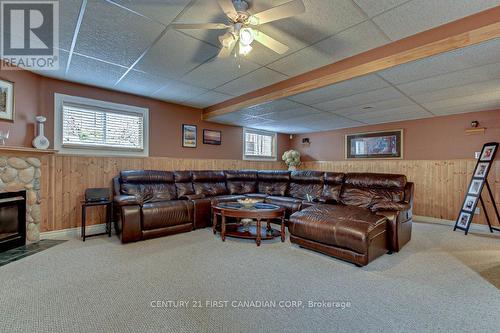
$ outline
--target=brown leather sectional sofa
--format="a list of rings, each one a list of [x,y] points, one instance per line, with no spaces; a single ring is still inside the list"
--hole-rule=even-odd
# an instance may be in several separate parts
[[[215,202],[232,201],[247,197],[256,197],[285,208],[291,242],[362,266],[386,252],[398,251],[410,240],[411,234],[413,195],[413,183],[408,182],[403,175],[320,172],[316,171],[266,171],[244,170],[216,171],[182,171],[128,170],[113,179],[115,226],[123,243],[163,236],[211,226],[211,207]],[[306,201],[307,193],[315,198],[317,202]]]

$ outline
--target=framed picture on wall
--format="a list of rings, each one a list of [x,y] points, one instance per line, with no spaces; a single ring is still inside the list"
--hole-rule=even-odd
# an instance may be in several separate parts
[[[14,121],[14,83],[6,80],[0,79],[0,120]]]
[[[346,159],[365,159],[369,158],[388,159],[399,159],[403,158],[403,130],[373,132],[352,134],[347,134],[345,138],[345,155]]]
[[[183,144],[182,142],[183,147],[192,148],[196,148],[197,146],[197,127],[198,126],[194,125],[183,124],[182,127],[182,136]]]
[[[480,162],[479,164],[478,162],[476,169],[474,173],[474,177],[477,178],[485,178],[489,165],[489,163],[485,162]]]
[[[206,129],[204,129],[203,132],[203,144],[217,145],[221,145],[221,131],[212,130]]]

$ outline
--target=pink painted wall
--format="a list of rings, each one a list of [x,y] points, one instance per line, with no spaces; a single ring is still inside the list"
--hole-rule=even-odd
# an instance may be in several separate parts
[[[492,110],[416,120],[398,122],[353,128],[297,135],[296,134],[291,142],[291,146],[301,152],[303,161],[321,161],[344,160],[345,135],[354,133],[400,129],[404,130],[403,148],[404,152],[404,159],[413,160],[429,160],[474,158],[474,152],[479,151],[484,143],[493,141],[500,142],[500,110]],[[473,120],[479,121],[481,127],[486,127],[485,133],[477,135],[466,135],[465,131]],[[310,138],[311,144],[306,146],[301,143],[304,137]],[[500,154],[496,154],[498,159]]]
[[[6,145],[31,147],[31,141],[35,136],[34,124],[36,115],[43,115],[47,117],[46,128],[46,134],[50,141],[53,142],[54,103],[54,93],[59,93],[149,108],[150,126],[150,156],[166,157],[219,159],[242,159],[242,149],[243,131],[242,127],[222,125],[200,120],[202,110],[119,92],[43,77],[24,70],[10,71],[0,70],[0,78],[14,82],[15,98],[15,122],[0,121],[0,130],[10,130],[10,137]],[[198,126],[198,148],[182,148],[182,124],[193,124]],[[202,138],[203,129],[222,130],[222,142],[220,146],[202,144]],[[289,137],[281,133],[278,137],[278,150],[279,156],[289,148]]]

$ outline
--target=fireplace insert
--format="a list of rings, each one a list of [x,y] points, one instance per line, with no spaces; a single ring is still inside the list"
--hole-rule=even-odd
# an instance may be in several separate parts
[[[8,250],[17,247],[22,246],[26,244],[26,191],[20,191],[18,192],[12,192],[0,193],[0,252]]]

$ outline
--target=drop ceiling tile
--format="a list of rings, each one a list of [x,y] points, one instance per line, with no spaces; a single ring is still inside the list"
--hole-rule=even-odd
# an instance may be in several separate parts
[[[245,121],[247,119],[252,118],[256,118],[254,117],[242,114],[238,112],[231,112],[233,113],[229,113],[212,117],[208,120],[210,121],[223,123],[230,124],[236,124],[236,123]]]
[[[393,84],[400,84],[410,82],[469,68],[498,62],[498,51],[500,48],[500,37],[496,39],[479,44],[459,49],[405,64],[393,67],[377,73]]]
[[[139,13],[151,19],[162,23],[166,25],[170,24],[175,17],[183,10],[185,6],[189,4],[190,0],[169,0],[155,1],[119,0],[111,0],[114,2],[129,9]]]
[[[413,0],[380,15],[372,19],[392,40],[397,40],[441,25],[499,5],[500,5],[500,0],[441,0],[437,1],[429,0]]]
[[[63,50],[59,50],[59,67],[58,69],[50,70],[30,70],[33,72],[43,76],[60,79],[64,80],[65,78],[65,71],[69,55],[69,53],[68,52]],[[29,70],[31,69],[27,68],[25,69]]]
[[[119,90],[136,94],[141,95],[148,96],[152,94],[167,84],[170,80],[162,77],[145,73],[132,70],[125,77],[115,88]]]
[[[218,53],[218,49],[212,46],[174,30],[169,30],[155,45],[137,65],[136,68],[151,74],[156,74],[175,79],[179,78],[200,64],[213,57]]]
[[[207,92],[207,90],[189,85],[184,84],[178,81],[169,80],[165,85],[165,86],[153,93],[150,97],[164,100],[176,103],[181,103],[187,100]]]
[[[153,41],[160,33],[165,28],[160,24],[132,13],[131,12],[104,1],[88,1],[86,12],[83,19],[75,49],[77,52],[122,65],[126,66],[130,66],[139,56]]]
[[[418,105],[406,105],[387,109],[356,113],[349,115],[349,118],[360,121],[365,122],[369,122],[371,123],[376,121],[380,123],[387,121],[393,121],[405,119],[415,119],[428,116],[432,116],[430,114]]]
[[[369,17],[372,17],[382,13],[383,12],[402,4],[409,1],[407,0],[353,0]]]
[[[364,120],[365,123],[368,124],[372,125],[377,124],[383,124],[387,123],[404,121],[420,119],[435,117],[433,115],[426,113],[408,113],[406,114],[398,114],[380,117],[378,118]]]
[[[343,109],[351,107],[368,105],[371,103],[375,103],[387,100],[391,100],[405,97],[398,90],[392,87],[388,87],[384,88],[349,96],[340,98],[330,101],[317,104],[314,104],[314,107],[324,111],[330,111],[335,112],[335,110]]]
[[[403,98],[399,98],[381,101],[342,109],[337,109],[333,112],[336,114],[346,116],[355,119],[353,115],[359,115],[363,114],[370,113],[382,112],[386,110],[390,110],[399,108],[410,107],[416,106],[416,104],[406,97],[401,97]],[[369,109],[364,109],[368,107],[372,107]]]
[[[227,82],[235,79],[259,68],[259,66],[240,57],[236,58],[231,57],[227,58],[216,58],[201,65],[184,76],[181,80],[182,81],[189,84],[193,84],[208,89],[213,89]]]
[[[433,92],[437,90],[467,85],[473,83],[485,81],[492,79],[500,78],[500,63],[494,63],[496,64],[491,64],[472,68],[432,77],[399,85],[398,88],[410,96],[429,92]]]
[[[493,80],[473,83],[457,87],[436,90],[431,92],[426,93],[413,96],[412,98],[419,103],[427,103],[442,100],[449,99],[453,99],[480,94],[491,92],[500,91],[500,79]]]
[[[301,104],[285,99],[281,99],[279,100],[275,100],[270,102],[264,103],[243,109],[239,111],[240,113],[253,116],[258,116],[272,113],[283,112],[288,110],[301,108],[302,106]]]
[[[70,50],[71,45],[81,5],[82,0],[65,0],[65,1],[59,1],[59,47],[66,50]]]
[[[113,65],[107,63],[81,56],[74,54],[72,58],[68,73],[65,77],[68,80],[90,85],[112,89],[115,83],[125,72],[125,68]]]
[[[493,91],[466,96],[459,97],[450,99],[441,100],[430,102],[423,103],[421,104],[432,112],[436,111],[434,110],[447,109],[451,110],[454,108],[460,110],[468,105],[474,105],[490,103],[500,106],[500,90],[495,90],[497,91]]]
[[[363,92],[377,89],[387,87],[390,85],[376,75],[368,75],[364,76],[341,82],[331,85],[289,97],[289,99],[308,105],[316,104],[332,100],[337,98],[354,95]]]
[[[232,96],[220,93],[214,91],[210,91],[205,93],[189,99],[182,103],[195,107],[200,108],[205,108],[209,106],[217,104],[227,100],[233,98]]]
[[[455,114],[465,113],[494,110],[500,108],[500,99],[490,99],[490,100],[474,102],[461,105],[457,105],[436,107],[431,110],[434,114],[439,116]]]
[[[256,90],[280,81],[284,80],[288,77],[284,75],[264,67],[259,69],[237,79],[229,82],[215,90],[219,92],[225,93],[230,95],[237,96]]]
[[[262,118],[278,121],[286,121],[290,119],[296,118],[313,115],[322,113],[321,111],[316,109],[305,106],[301,106],[300,108],[287,110],[286,111],[282,111],[266,114],[261,115]],[[303,124],[306,126],[309,124]]]
[[[371,21],[365,21],[318,43],[294,53],[268,65],[268,67],[291,76],[297,75],[328,64],[332,63],[385,44],[389,41],[377,28]]]

